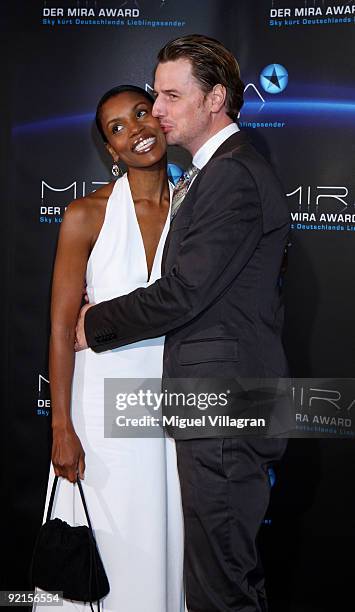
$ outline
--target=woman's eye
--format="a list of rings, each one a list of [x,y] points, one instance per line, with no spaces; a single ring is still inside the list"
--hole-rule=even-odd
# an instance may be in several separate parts
[[[116,134],[122,131],[123,127],[122,125],[117,124],[112,127],[112,133],[115,134]]]
[[[139,118],[147,114],[147,111],[143,109],[139,109],[141,110],[138,110],[136,114],[137,118]]]

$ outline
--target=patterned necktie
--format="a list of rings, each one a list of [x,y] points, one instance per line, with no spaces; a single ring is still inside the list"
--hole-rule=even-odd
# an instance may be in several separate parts
[[[172,198],[171,215],[171,221],[175,216],[187,193],[189,187],[193,178],[198,174],[199,170],[197,167],[191,164],[182,176],[181,176],[174,189]]]

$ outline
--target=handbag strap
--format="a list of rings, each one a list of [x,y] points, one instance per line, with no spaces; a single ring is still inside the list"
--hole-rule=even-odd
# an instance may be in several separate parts
[[[92,575],[92,571],[95,570],[95,577],[97,586],[98,588],[98,581],[97,566],[94,551],[95,546],[94,542],[95,540],[85,498],[80,479],[77,477],[76,483],[78,487],[84,510],[88,524],[90,535],[89,541],[90,551],[90,564],[89,585],[91,585]],[[52,488],[47,512],[46,521],[50,520],[53,508],[54,499],[59,477],[55,476]],[[100,602],[98,599],[97,604],[98,612],[100,612]],[[90,607],[93,612],[92,603],[90,601]]]
[[[77,476],[76,484],[78,485],[79,491],[83,506],[88,525],[90,531],[93,536],[93,532],[92,527],[83,491],[80,479]],[[50,499],[47,512],[46,521],[50,520],[52,513],[55,494],[59,477],[55,476],[51,492]]]

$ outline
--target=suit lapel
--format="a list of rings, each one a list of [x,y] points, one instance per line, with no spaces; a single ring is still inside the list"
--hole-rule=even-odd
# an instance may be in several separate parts
[[[215,152],[205,166],[202,168],[197,176],[194,180],[176,216],[183,213],[184,209],[185,211],[188,206],[189,199],[193,199],[195,190],[198,184],[202,177],[205,173],[208,168],[210,161],[231,151],[249,142],[247,135],[242,131],[240,131],[233,134],[221,144],[219,148]]]
[[[179,215],[183,215],[185,210],[188,210],[188,203],[190,199],[193,199],[195,190],[200,179],[208,168],[210,161],[235,149],[249,142],[247,135],[242,130],[233,134],[221,144],[219,148],[215,152],[210,159],[197,176],[191,186],[183,202],[172,223]],[[162,273],[165,269],[165,263],[170,241],[170,230],[169,230],[164,247],[162,258]]]
[[[227,153],[249,142],[247,135],[242,131],[240,131],[233,134],[221,144],[219,148],[214,153],[209,161]],[[209,162],[204,166],[207,167]]]

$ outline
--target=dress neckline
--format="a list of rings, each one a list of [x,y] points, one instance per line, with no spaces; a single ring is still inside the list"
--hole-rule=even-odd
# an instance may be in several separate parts
[[[145,273],[146,283],[150,283],[150,282],[154,277],[156,264],[166,233],[167,226],[169,225],[170,221],[172,194],[174,187],[169,180],[170,200],[169,209],[165,223],[159,239],[159,241],[155,252],[151,269],[149,274],[147,258],[144,242],[141,230],[139,224],[131,191],[127,173],[121,178],[125,178],[129,195],[129,198],[131,206],[130,206],[139,238],[140,248],[142,255],[142,260],[143,258],[146,274]]]

